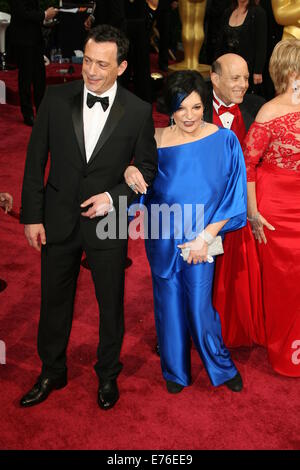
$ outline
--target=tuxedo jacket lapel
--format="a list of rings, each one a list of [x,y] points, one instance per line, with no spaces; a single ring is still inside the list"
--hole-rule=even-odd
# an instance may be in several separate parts
[[[239,106],[244,122],[246,129],[246,131],[248,131],[254,119],[252,115],[249,112],[244,102],[239,105]]]
[[[74,95],[71,106],[72,108],[72,117],[74,129],[80,150],[83,161],[86,165],[86,157],[84,137],[83,118],[83,83],[80,90],[76,95]]]
[[[113,104],[110,110],[110,112],[102,132],[95,147],[90,159],[89,160],[88,165],[90,165],[97,155],[105,143],[111,135],[115,129],[117,125],[124,113],[124,106],[122,102],[122,90],[118,85],[117,93]]]

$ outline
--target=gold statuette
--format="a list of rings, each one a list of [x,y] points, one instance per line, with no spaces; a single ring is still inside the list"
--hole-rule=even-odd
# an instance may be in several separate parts
[[[275,19],[277,23],[284,26],[283,35],[282,39],[293,38],[300,39],[300,0],[272,0],[272,6]]]
[[[204,74],[210,72],[210,66],[199,64],[198,60],[200,51],[204,40],[204,20],[206,4],[206,0],[179,0],[179,8],[182,25],[182,40],[184,51],[184,61],[168,66],[172,70],[182,70],[187,69],[196,70]]]

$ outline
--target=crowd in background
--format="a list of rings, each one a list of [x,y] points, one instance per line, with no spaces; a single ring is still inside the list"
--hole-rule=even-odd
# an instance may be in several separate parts
[[[7,49],[10,62],[14,62],[22,67],[21,61],[29,63],[28,46],[36,46],[40,51],[35,50],[35,55],[39,57],[38,75],[43,77],[41,60],[41,47],[46,57],[51,58],[51,50],[60,50],[63,57],[71,59],[74,54],[74,50],[83,49],[83,43],[89,28],[98,24],[107,23],[120,28],[126,33],[131,42],[130,65],[123,80],[123,85],[133,79],[135,94],[151,102],[150,67],[149,53],[158,50],[158,67],[163,72],[167,72],[170,60],[182,57],[181,28],[178,1],[170,0],[159,0],[157,9],[153,10],[145,0],[112,0],[108,2],[98,0],[93,3],[96,7],[92,15],[84,11],[76,14],[56,13],[52,18],[51,7],[58,6],[59,2],[40,2],[40,6],[48,7],[48,13],[41,32],[43,38],[36,32],[34,36],[30,30],[38,26],[31,23],[29,27],[23,24],[27,21],[23,10],[23,18],[16,27],[16,21],[12,18],[12,24],[7,31]],[[245,15],[242,26],[235,27],[234,16],[246,1],[219,0],[207,0],[204,23],[205,37],[199,59],[200,63],[211,64],[219,56],[227,52],[236,52],[247,60],[250,72],[250,86],[248,92],[254,92],[269,99],[275,94],[268,70],[268,61],[275,45],[281,37],[283,28],[275,21],[270,1],[250,0],[249,5],[249,14]],[[26,5],[39,11],[38,2],[24,2],[16,0],[10,0],[8,8],[14,18]],[[83,3],[65,0],[63,6]],[[36,88],[44,91],[44,78]]]

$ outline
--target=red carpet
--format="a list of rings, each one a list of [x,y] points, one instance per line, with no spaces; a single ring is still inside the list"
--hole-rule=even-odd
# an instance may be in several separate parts
[[[53,393],[45,403],[30,409],[21,409],[18,404],[21,395],[31,387],[39,372],[40,365],[36,350],[36,337],[39,308],[39,255],[28,247],[17,219],[0,212],[0,277],[6,280],[8,286],[0,295],[0,339],[6,343],[6,364],[0,364],[1,389],[0,398],[1,422],[0,449],[241,449],[300,449],[299,393],[300,395],[300,380],[275,375],[268,363],[266,352],[261,348],[233,350],[233,357],[244,379],[245,387],[242,393],[236,395],[224,387],[212,388],[197,353],[193,349],[193,384],[176,397],[167,393],[161,373],[159,359],[154,353],[155,335],[150,275],[142,241],[129,242],[129,254],[134,264],[127,270],[125,311],[126,332],[122,354],[124,369],[119,378],[120,400],[113,410],[102,412],[96,404],[97,379],[92,368],[96,355],[98,315],[90,272],[82,268],[79,281],[73,328],[68,351],[69,383],[65,389]],[[22,124],[18,108],[0,104],[0,191],[10,191],[14,197],[14,209],[17,213],[20,205],[20,193],[26,146],[31,130]],[[155,115],[156,122],[165,123],[165,117]]]

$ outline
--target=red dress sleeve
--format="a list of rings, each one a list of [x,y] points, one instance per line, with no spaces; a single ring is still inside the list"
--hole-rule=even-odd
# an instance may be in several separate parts
[[[247,134],[243,143],[243,149],[246,166],[247,174],[247,181],[250,182],[255,181],[256,177],[256,168],[257,166],[263,158],[266,151],[268,149],[271,138],[271,132],[266,123],[260,123],[254,122],[251,126]]]

